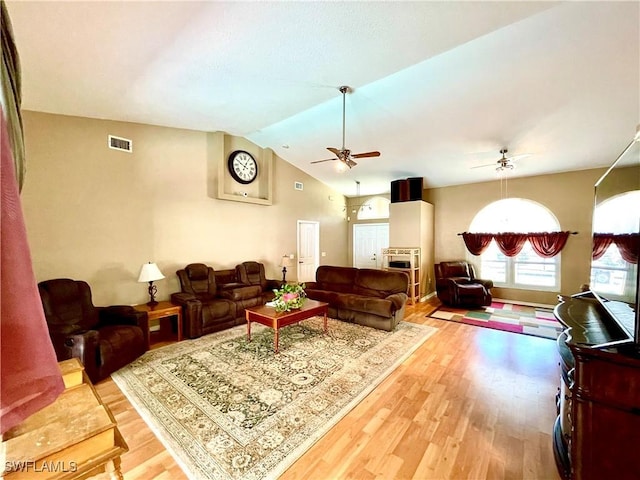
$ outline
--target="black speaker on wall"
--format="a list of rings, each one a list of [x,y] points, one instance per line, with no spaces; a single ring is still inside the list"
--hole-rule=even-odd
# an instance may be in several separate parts
[[[391,203],[396,203],[400,202],[405,201],[408,194],[408,189],[406,185],[406,180],[395,180],[391,182],[391,190],[390,194],[391,198]]]
[[[407,179],[408,183],[408,191],[409,201],[422,200],[423,194],[423,177],[412,177]]]
[[[406,202],[404,201],[422,200],[423,190],[423,177],[414,177],[406,179],[396,180],[391,182],[391,190],[390,195],[391,199],[391,203]]]

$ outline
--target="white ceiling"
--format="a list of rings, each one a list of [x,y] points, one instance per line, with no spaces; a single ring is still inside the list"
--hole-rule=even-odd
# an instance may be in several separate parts
[[[246,137],[258,145],[272,148],[280,157],[350,197],[356,193],[355,180],[361,181],[361,194],[388,193],[392,179],[421,176],[428,188],[496,179],[494,168],[471,168],[496,162],[503,146],[513,155],[531,154],[517,161],[513,176],[526,176],[609,165],[631,140],[640,121],[640,2],[444,2],[213,2],[111,2],[7,1],[23,68],[23,109],[209,131],[222,131]],[[358,166],[340,174],[335,161],[311,165],[311,161],[332,157],[325,147],[342,147],[342,97],[337,87],[349,84],[355,91],[347,96],[346,147],[355,152],[379,150],[382,156],[358,160]]]

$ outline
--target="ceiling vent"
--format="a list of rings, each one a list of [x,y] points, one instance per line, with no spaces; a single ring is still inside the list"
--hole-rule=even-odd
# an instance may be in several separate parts
[[[114,136],[112,135],[108,135],[108,144],[109,148],[113,149],[127,152],[132,153],[132,140]]]

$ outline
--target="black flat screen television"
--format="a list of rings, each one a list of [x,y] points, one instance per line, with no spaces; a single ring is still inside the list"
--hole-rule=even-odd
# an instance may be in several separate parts
[[[591,266],[590,291],[602,306],[622,334],[621,340],[593,346],[597,348],[631,344],[640,350],[640,301],[638,287],[640,283],[640,272],[638,266],[638,258],[640,254],[640,124],[632,142],[626,147],[613,164],[595,185],[595,197],[593,223],[593,256]]]

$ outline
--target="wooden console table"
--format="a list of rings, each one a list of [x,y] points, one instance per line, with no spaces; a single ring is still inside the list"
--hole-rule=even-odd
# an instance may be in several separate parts
[[[2,476],[7,480],[38,480],[123,479],[120,469],[120,457],[128,448],[117,427],[115,419],[106,405],[102,402],[79,361],[74,358],[59,363],[66,389],[54,403],[42,409],[3,435],[0,450]]]

